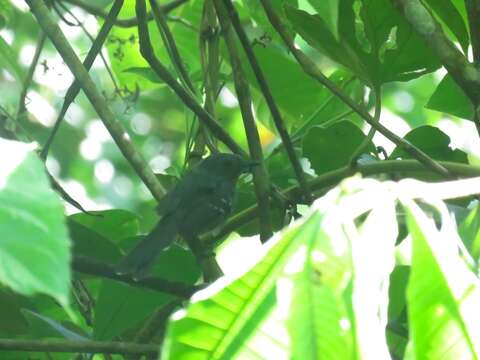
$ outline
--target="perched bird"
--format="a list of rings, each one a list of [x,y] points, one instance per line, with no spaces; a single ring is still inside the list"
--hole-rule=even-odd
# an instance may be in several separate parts
[[[162,200],[157,209],[162,218],[149,234],[126,255],[116,267],[117,274],[129,274],[138,279],[147,275],[160,251],[167,247],[180,235],[187,243],[194,254],[201,259],[214,254],[201,254],[202,248],[198,236],[215,228],[223,223],[227,218],[231,211],[237,180],[242,173],[250,172],[257,163],[245,160],[238,155],[221,153],[212,155],[205,159],[184,176],[182,180]],[[201,264],[205,274],[205,266],[218,266],[214,265]]]

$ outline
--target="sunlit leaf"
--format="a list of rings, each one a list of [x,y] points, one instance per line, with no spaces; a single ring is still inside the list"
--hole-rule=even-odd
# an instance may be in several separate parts
[[[57,194],[51,189],[43,166],[30,145],[0,139],[0,152],[4,154],[16,154],[7,161],[0,162],[0,232],[2,236],[0,240],[0,282],[11,288],[15,291],[25,295],[32,295],[36,293],[44,293],[53,296],[64,306],[68,306],[70,277],[70,241],[65,223],[63,204]]]

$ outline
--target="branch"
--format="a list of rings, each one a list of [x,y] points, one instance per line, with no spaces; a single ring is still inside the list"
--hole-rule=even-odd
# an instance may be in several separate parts
[[[27,75],[23,82],[18,106],[17,111],[17,122],[20,116],[26,111],[25,101],[28,89],[31,84],[36,67],[41,53],[45,44],[46,34],[42,31],[39,37],[33,58],[32,59]]]
[[[187,299],[191,297],[196,291],[200,290],[203,286],[194,286],[186,283],[176,282],[154,277],[148,277],[143,279],[137,280],[128,275],[120,275],[115,272],[112,266],[94,261],[85,257],[75,256],[72,262],[72,267],[74,271],[95,276],[107,278],[125,283],[136,287],[149,289],[173,295]]]
[[[347,95],[332,81],[326,77],[315,63],[298,48],[296,46],[286,27],[281,21],[274,11],[270,0],[260,0],[269,20],[272,25],[282,38],[284,42],[306,74],[310,76],[319,82],[329,90],[337,97],[357,113],[368,123],[396,145],[433,171],[445,177],[451,177],[446,169],[422,151],[397,135],[375,120],[368,112],[365,108],[357,104]]]
[[[93,15],[100,17],[104,19],[107,18],[107,14],[102,8],[87,2],[83,0],[60,0],[62,1],[76,6],[80,8]],[[174,0],[169,3],[160,6],[163,13],[167,14],[168,13],[187,2],[189,0]],[[136,17],[121,19],[116,19],[114,23],[116,26],[123,27],[133,27],[139,25]],[[153,13],[149,12],[147,15],[147,21],[153,20]]]
[[[224,0],[224,3],[227,8],[230,19],[243,47],[266,102],[268,106],[278,132],[286,150],[288,157],[296,175],[297,180],[304,194],[305,199],[308,203],[311,202],[311,196],[304,172],[297,156],[294,150],[293,144],[289,134],[286,129],[284,122],[281,115],[262,70],[255,56],[254,52],[246,34],[241,24],[239,16],[231,1],[232,0]]]
[[[419,35],[423,37],[425,41],[441,62],[455,81],[463,90],[475,106],[475,111],[480,102],[480,73],[473,64],[470,64],[466,58],[448,38],[437,21],[419,0],[392,0],[395,6],[399,7],[406,18]],[[475,23],[475,29],[478,30],[478,23]]]
[[[104,43],[123,5],[124,0],[116,0],[112,6],[106,18],[106,19],[92,45],[83,63],[83,65],[87,71],[89,71],[97,56],[101,51]],[[74,101],[80,90],[79,82],[75,79],[67,91],[65,97],[64,101],[53,128],[42,150],[40,155],[43,160],[47,159],[48,152],[51,144],[70,105]]]
[[[27,3],[36,19],[56,48],[82,88],[90,102],[103,122],[109,132],[122,153],[153,195],[155,199],[160,200],[165,193],[165,190],[141,155],[136,149],[130,140],[128,135],[117,120],[103,97],[98,91],[95,84],[90,77],[87,71],[78,58],[58,26],[52,18],[44,2],[40,0],[26,0]]]
[[[77,341],[55,339],[45,340],[32,340],[10,339],[0,339],[0,351],[47,352],[60,352],[83,353],[98,353],[121,354],[141,354],[151,356],[158,356],[159,350],[159,345],[152,345],[123,342]]]
[[[351,166],[355,167],[357,163],[358,157],[362,155],[368,147],[370,143],[371,143],[376,132],[376,129],[373,127],[371,127],[366,137],[355,151],[353,155],[351,156],[350,161]],[[380,118],[382,107],[381,89],[378,85],[373,88],[373,93],[375,98],[374,120],[379,123],[380,122]]]
[[[479,27],[480,19],[480,0],[465,0],[465,6],[467,10],[469,27],[469,30],[474,62],[475,64],[480,65],[480,31]]]
[[[241,112],[249,148],[252,159],[257,161],[261,164],[253,169],[253,180],[257,199],[259,206],[260,238],[262,242],[266,241],[273,235],[270,213],[269,195],[270,191],[270,185],[264,161],[262,148],[258,131],[252,111],[252,107],[251,96],[248,83],[243,72],[241,61],[238,55],[227,12],[221,0],[214,0],[215,7],[229,55],[234,79],[234,83]]]
[[[415,160],[385,160],[369,164],[357,165],[354,169],[349,165],[339,169],[321,175],[309,181],[309,185],[314,193],[315,198],[324,194],[326,190],[337,185],[340,181],[359,172],[363,176],[368,176],[382,174],[389,174],[397,172],[403,173],[407,173],[414,178],[426,173],[431,173],[422,164]],[[216,236],[209,235],[205,236],[202,240],[210,244],[216,244],[226,235],[234,231],[238,228],[255,219],[258,215],[258,206],[254,205],[231,217]],[[440,161],[441,166],[445,168],[452,174],[461,178],[480,176],[480,167],[457,163]],[[286,189],[281,193],[287,198],[292,199],[292,203],[296,201],[295,199],[300,199],[302,195],[301,189],[297,186],[293,186]]]
[[[205,125],[211,132],[215,136],[221,141],[233,152],[245,156],[245,152],[235,141],[222,127],[198,102],[171,74],[168,70],[159,60],[155,55],[150,41],[149,32],[146,19],[146,7],[145,0],[137,0],[136,5],[136,9],[137,17],[139,21],[138,28],[140,52],[145,59],[149,64],[154,72],[172,89],[183,102]]]
[[[164,40],[165,45],[171,58],[172,63],[176,68],[179,73],[182,80],[193,94],[195,93],[195,89],[188,73],[182,60],[175,41],[166,21],[166,16],[162,9],[158,4],[157,0],[150,0],[150,4],[152,9],[157,26]]]

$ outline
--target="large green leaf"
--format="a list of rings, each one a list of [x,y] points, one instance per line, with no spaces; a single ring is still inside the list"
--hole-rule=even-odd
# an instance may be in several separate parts
[[[98,339],[110,339],[139,324],[143,320],[157,309],[174,299],[174,296],[165,293],[161,293],[150,290],[138,288],[108,280],[104,280],[100,290],[95,308],[94,336]],[[173,281],[180,281],[193,284],[200,276],[201,272],[194,257],[191,252],[173,244],[172,246],[160,254],[152,271],[152,275]]]
[[[457,84],[448,73],[442,80],[429,100],[426,106],[427,108],[450,114],[464,119],[471,120],[473,119],[473,106],[471,102],[460,87]]]
[[[442,228],[438,229],[433,221],[427,217],[419,207],[413,201],[403,201],[407,212],[407,221],[412,240],[412,267],[407,292],[410,332],[410,340],[413,354],[418,358],[467,359],[478,359],[480,347],[479,339],[480,329],[480,314],[477,310],[477,306],[480,301],[480,284],[478,279],[475,275],[467,266],[464,259],[459,254],[458,244],[460,240],[455,232],[456,228],[449,216],[446,208],[438,205],[437,210],[442,214]]]
[[[318,126],[311,129],[304,138],[303,143],[303,154],[310,162],[317,175],[340,168],[349,164],[352,156],[366,137],[360,129],[352,123],[348,121],[342,121],[327,127]],[[366,149],[369,152],[376,150],[371,142]]]
[[[360,2],[353,0],[339,0],[339,13],[343,15],[338,18],[338,38],[331,31],[322,17],[318,14],[312,15],[287,5],[286,13],[295,30],[312,46],[323,52],[335,61],[347,67],[361,78],[374,86],[378,86],[384,83],[392,81],[406,81],[417,77],[427,72],[433,71],[439,67],[440,63],[426,45],[422,38],[418,36],[404,18],[393,7],[390,0],[367,0]]]
[[[88,228],[114,243],[118,243],[120,240],[138,235],[139,227],[139,221],[137,215],[129,211],[121,209],[114,209],[110,210],[91,212],[90,214],[80,213],[70,216],[71,220]]]
[[[445,23],[457,39],[461,45],[464,52],[468,53],[469,40],[469,36],[466,25],[462,16],[459,11],[456,7],[451,0],[426,0],[426,2],[435,12],[440,19]]]
[[[0,282],[10,287],[15,291],[25,295],[32,295],[36,293],[43,293],[53,296],[61,304],[67,307],[69,296],[70,272],[69,264],[70,260],[70,241],[65,223],[63,203],[60,198],[49,186],[49,182],[42,164],[32,149],[32,145],[0,139],[0,154],[11,154],[0,163],[0,232],[2,236],[0,240]]]
[[[302,237],[303,231],[316,226],[314,219],[302,226],[298,226],[291,230],[286,232],[282,239],[278,240],[262,260],[245,274],[236,280],[226,278],[224,283],[220,281],[203,291],[204,297],[211,295],[202,301],[197,300],[191,303],[182,317],[173,319],[169,326],[163,355],[165,359],[228,359],[235,358],[244,349],[245,343],[262,320],[258,314],[266,314],[273,306],[270,295],[277,277],[292,254],[298,247]],[[221,285],[222,289],[218,292],[214,293]]]
[[[439,160],[463,163],[468,163],[467,154],[459,149],[452,149],[450,146],[450,140],[449,136],[436,127],[426,125],[413,129],[403,138],[420,149],[434,159]],[[401,157],[402,158],[411,158],[411,155],[407,153],[403,150],[397,147],[389,157],[393,159]]]

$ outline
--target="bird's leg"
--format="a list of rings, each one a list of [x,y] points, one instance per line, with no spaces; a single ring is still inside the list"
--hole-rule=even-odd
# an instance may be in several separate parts
[[[223,273],[215,258],[215,254],[212,247],[208,245],[202,243],[200,239],[194,235],[189,236],[183,236],[189,247],[196,258],[201,268],[203,273],[204,281],[209,283],[214,281],[223,276]]]

